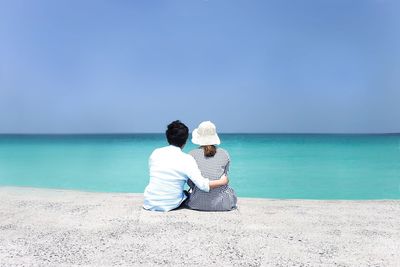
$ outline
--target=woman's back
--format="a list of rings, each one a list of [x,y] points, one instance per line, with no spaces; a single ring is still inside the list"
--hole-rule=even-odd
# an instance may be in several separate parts
[[[212,189],[208,192],[202,191],[198,188],[189,180],[189,185],[193,190],[189,198],[186,203],[187,206],[192,209],[201,210],[217,211],[230,210],[236,207],[237,198],[235,192],[227,185]],[[219,179],[224,173],[228,174],[230,161],[229,154],[223,149],[217,148],[215,155],[211,157],[206,157],[202,148],[197,148],[199,149],[192,150],[189,154],[193,156],[197,163],[203,177],[213,180]]]

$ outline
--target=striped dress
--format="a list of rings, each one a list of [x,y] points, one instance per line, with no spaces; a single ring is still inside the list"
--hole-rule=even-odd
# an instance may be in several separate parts
[[[208,192],[201,191],[191,180],[188,180],[188,184],[192,191],[189,197],[185,203],[186,206],[191,209],[209,211],[226,211],[236,208],[237,198],[234,190],[227,185],[212,189]],[[202,176],[211,180],[218,180],[224,173],[228,174],[230,161],[229,154],[224,150],[218,147],[216,154],[212,157],[205,157],[202,147],[197,149],[193,150],[188,154],[194,157],[202,174]]]

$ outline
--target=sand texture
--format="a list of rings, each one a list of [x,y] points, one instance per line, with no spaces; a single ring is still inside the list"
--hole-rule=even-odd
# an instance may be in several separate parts
[[[164,213],[146,211],[141,208],[143,198],[141,194],[97,193],[62,190],[9,187],[0,187],[0,266],[72,266],[76,265],[93,266],[136,266],[161,265],[180,266],[184,265],[199,266],[400,266],[400,200],[365,201],[276,200],[240,198],[238,210],[227,212],[200,212],[185,209]]]

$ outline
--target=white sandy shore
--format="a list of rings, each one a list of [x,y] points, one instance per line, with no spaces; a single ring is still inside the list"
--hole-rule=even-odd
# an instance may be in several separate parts
[[[141,209],[142,194],[97,193],[27,188],[0,187],[0,266],[38,265],[55,266],[85,265],[96,266],[178,265],[223,266],[239,265],[250,266],[400,266],[400,201],[321,201],[299,200],[239,199],[239,209],[231,212],[198,212],[185,209],[166,213],[151,212]]]

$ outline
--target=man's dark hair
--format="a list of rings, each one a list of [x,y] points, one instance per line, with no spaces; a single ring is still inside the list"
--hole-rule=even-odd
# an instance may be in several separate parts
[[[189,130],[187,126],[178,120],[176,120],[169,124],[167,129],[166,132],[166,136],[169,144],[174,146],[181,147],[185,144],[188,138],[189,134]]]

